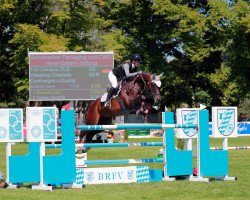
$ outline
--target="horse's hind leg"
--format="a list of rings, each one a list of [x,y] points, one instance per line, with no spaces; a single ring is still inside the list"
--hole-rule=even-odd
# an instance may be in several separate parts
[[[98,133],[103,132],[100,130],[98,131],[81,131],[80,136],[80,143],[91,143],[94,136],[95,135]],[[99,120],[98,124],[101,125],[111,125],[112,121],[112,118],[105,118],[101,117]]]
[[[79,143],[83,143],[83,144],[87,143],[91,143],[94,136],[96,134],[101,131],[81,131],[80,136],[80,138]],[[91,148],[88,148],[78,147],[76,153],[82,152],[80,153],[85,153]]]
[[[95,135],[100,132],[102,131],[87,131],[89,132],[85,135],[84,139],[84,143],[91,143],[94,136]]]
[[[90,131],[82,130],[80,134],[80,137],[79,142],[82,143],[82,142],[85,143],[91,143],[93,136],[97,133],[101,131]],[[100,115],[96,113],[94,112],[93,112],[86,114],[86,119],[85,124],[88,125],[97,125],[99,121]],[[93,115],[94,113],[96,114],[94,115]]]
[[[80,130],[79,143],[83,143],[82,142],[86,136],[87,135],[87,131],[82,130],[81,132]]]
[[[111,125],[112,123],[112,118],[108,118],[100,117],[98,125]]]
[[[79,143],[91,143],[92,139],[96,133],[97,135],[97,133],[101,131],[83,131],[85,130],[81,131],[79,139]]]

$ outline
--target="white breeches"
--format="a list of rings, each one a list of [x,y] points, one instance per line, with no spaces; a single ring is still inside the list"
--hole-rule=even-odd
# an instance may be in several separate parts
[[[113,88],[117,88],[118,85],[117,78],[113,73],[112,71],[110,72],[109,72],[108,76],[109,82],[110,80],[111,85]]]

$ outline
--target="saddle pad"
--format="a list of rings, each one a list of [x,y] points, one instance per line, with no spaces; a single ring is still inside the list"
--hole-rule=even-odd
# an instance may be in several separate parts
[[[107,92],[103,94],[101,98],[101,102],[105,102],[107,97],[108,92],[107,94]]]

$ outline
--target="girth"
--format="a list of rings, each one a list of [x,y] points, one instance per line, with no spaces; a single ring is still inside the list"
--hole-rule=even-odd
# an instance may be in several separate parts
[[[131,110],[127,108],[126,107],[124,101],[120,96],[116,96],[114,99],[118,102],[121,108],[121,111],[122,115],[130,113],[132,110]]]
[[[123,116],[124,115],[130,113],[130,112],[139,110],[141,106],[141,104],[135,105],[137,106],[131,109],[128,109],[125,105],[124,101],[120,96],[116,96],[114,99],[118,102],[121,108],[121,112]]]

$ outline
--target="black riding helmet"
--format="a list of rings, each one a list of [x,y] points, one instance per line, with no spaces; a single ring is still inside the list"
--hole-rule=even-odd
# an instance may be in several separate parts
[[[142,64],[142,60],[140,55],[138,54],[133,54],[131,57],[130,61],[131,59],[131,61],[136,60],[140,61]]]

